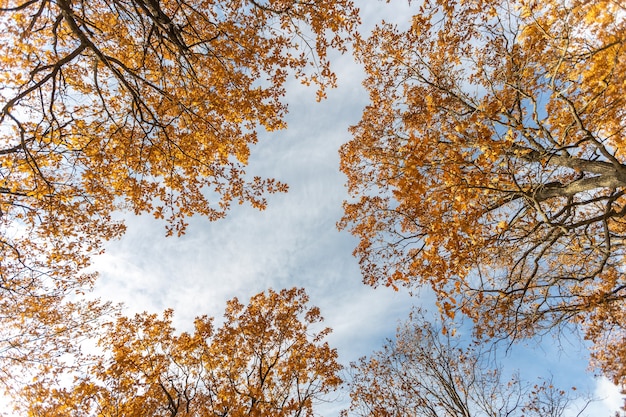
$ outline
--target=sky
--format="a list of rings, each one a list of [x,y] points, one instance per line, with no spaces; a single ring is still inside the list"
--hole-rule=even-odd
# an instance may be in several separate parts
[[[94,260],[94,269],[101,273],[94,294],[108,300],[124,303],[126,315],[145,311],[157,313],[171,307],[175,310],[174,322],[178,330],[191,330],[194,317],[206,314],[220,320],[227,300],[237,296],[244,304],[252,296],[269,288],[305,287],[312,304],[320,307],[326,325],[334,329],[327,341],[339,351],[339,359],[344,365],[381,348],[386,338],[392,338],[398,324],[406,319],[412,306],[421,306],[434,311],[433,299],[426,293],[413,296],[402,290],[396,292],[388,288],[371,288],[362,283],[357,261],[351,254],[357,242],[347,231],[339,232],[335,225],[342,215],[342,201],[346,199],[345,177],[339,172],[338,148],[351,138],[347,128],[358,122],[363,108],[367,103],[367,95],[361,84],[363,73],[350,54],[334,57],[334,68],[339,80],[339,87],[328,92],[328,99],[317,104],[314,89],[304,87],[296,81],[290,82],[285,100],[289,103],[288,129],[278,132],[261,132],[259,143],[252,149],[248,172],[289,183],[289,193],[268,196],[268,209],[261,212],[246,205],[233,207],[227,218],[214,223],[194,216],[184,237],[166,237],[164,224],[150,217],[124,215],[128,230],[123,238],[108,244],[105,253]],[[509,366],[522,370],[522,377],[552,374],[558,382],[574,385],[603,400],[595,401],[586,413],[590,416],[609,416],[620,404],[616,388],[606,381],[597,379],[585,372],[587,365],[585,351],[573,343],[560,350],[552,339],[545,338],[540,344],[532,341],[517,347],[503,361]],[[356,1],[362,11],[363,33],[367,32],[377,20],[383,19],[405,25],[409,23],[412,9],[402,0],[388,4],[374,0]],[[333,401],[317,409],[322,416],[335,416],[350,403],[345,392],[338,392]]]

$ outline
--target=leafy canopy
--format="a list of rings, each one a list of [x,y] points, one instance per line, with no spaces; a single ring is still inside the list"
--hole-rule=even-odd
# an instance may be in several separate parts
[[[354,254],[359,257],[366,284],[431,288],[438,294],[441,311],[450,317],[459,311],[475,319],[478,336],[518,338],[529,336],[571,323],[580,323],[593,344],[594,363],[616,383],[626,383],[626,280],[624,272],[626,233],[626,10],[622,2],[609,0],[552,1],[432,0],[419,5],[407,31],[384,23],[357,45],[356,55],[368,73],[365,83],[371,102],[352,131],[354,138],[341,149],[342,166],[353,199],[345,204],[345,215],[339,227],[350,229],[361,241]]]
[[[84,374],[78,374],[72,386],[51,386],[50,381],[39,381],[28,386],[22,395],[21,410],[33,416],[197,416],[313,416],[314,405],[341,384],[336,350],[323,341],[330,329],[315,331],[322,319],[318,308],[308,306],[308,297],[302,289],[293,289],[277,292],[270,290],[252,297],[247,307],[235,299],[228,302],[223,326],[215,330],[212,318],[204,316],[196,318],[193,333],[176,334],[172,324],[172,310],[165,311],[162,318],[152,314],[143,313],[132,318],[122,317],[107,326],[99,342],[104,351],[93,359],[93,363]]]
[[[330,47],[343,51],[358,21],[357,11],[350,0],[305,2],[286,0],[0,0],[0,329],[0,356],[12,363],[28,363],[41,342],[79,328],[79,323],[63,324],[62,318],[86,313],[105,306],[66,304],[64,296],[88,289],[96,276],[82,274],[92,255],[100,252],[104,241],[123,234],[124,225],[111,219],[117,209],[150,214],[167,220],[167,234],[183,234],[188,216],[199,214],[214,220],[224,217],[232,202],[264,209],[266,193],[287,191],[284,183],[247,174],[245,167],[259,129],[284,129],[286,106],[282,101],[288,75],[293,74],[304,83],[318,85],[320,98],[326,88],[336,84],[327,56]]]

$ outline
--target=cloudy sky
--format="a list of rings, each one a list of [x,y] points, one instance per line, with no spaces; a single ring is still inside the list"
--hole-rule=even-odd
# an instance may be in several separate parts
[[[95,260],[95,268],[102,274],[95,291],[102,298],[125,303],[127,314],[144,311],[157,312],[170,307],[175,310],[175,323],[180,330],[190,329],[195,316],[206,314],[220,319],[227,300],[237,296],[244,303],[253,295],[270,288],[278,289],[296,286],[306,288],[312,304],[320,307],[327,326],[335,329],[328,341],[339,351],[341,361],[346,364],[381,347],[386,337],[392,337],[399,322],[405,320],[412,304],[432,308],[432,300],[426,295],[410,297],[406,292],[383,288],[373,289],[362,284],[356,259],[350,254],[357,242],[346,232],[338,232],[335,225],[342,214],[342,201],[346,198],[345,179],[338,169],[338,147],[350,139],[347,128],[358,121],[368,98],[361,84],[362,72],[349,55],[335,57],[334,67],[340,82],[339,88],[329,92],[328,99],[320,103],[315,103],[315,92],[294,82],[290,84],[286,99],[289,104],[288,130],[261,134],[260,142],[253,150],[248,172],[278,179],[291,185],[289,193],[269,196],[269,207],[261,213],[247,206],[234,207],[227,219],[212,223],[200,218],[192,218],[187,234],[180,238],[165,238],[164,224],[148,216],[126,217],[128,229],[122,240],[109,243],[106,253]],[[606,400],[595,402],[589,416],[608,416],[620,403],[614,387],[585,373],[587,364],[584,351],[565,342],[566,350],[558,350],[551,339],[545,338],[541,344],[531,342],[515,349],[504,362],[509,366],[521,369],[523,377],[532,379],[539,375],[552,375],[566,387],[574,385]],[[405,1],[396,1],[388,4],[374,0],[364,0],[360,2],[365,33],[380,18],[406,25],[411,14]],[[320,408],[324,415],[335,416],[347,405],[346,394],[339,393],[335,402]]]

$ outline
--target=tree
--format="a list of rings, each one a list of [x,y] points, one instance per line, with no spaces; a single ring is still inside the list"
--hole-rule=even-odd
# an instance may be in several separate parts
[[[110,216],[118,209],[150,214],[167,220],[167,234],[183,234],[186,217],[199,213],[214,221],[225,215],[232,201],[264,209],[266,193],[287,191],[285,183],[246,174],[245,169],[251,146],[257,141],[257,131],[284,128],[285,104],[281,101],[288,75],[293,74],[303,82],[317,84],[321,98],[326,88],[336,83],[326,55],[330,47],[343,51],[359,19],[351,1],[239,0],[1,0],[0,5],[0,243],[0,357],[24,365],[22,350],[38,351],[37,341],[45,341],[59,334],[57,318],[94,310],[87,304],[68,303],[66,296],[89,290],[95,275],[82,274],[92,255],[100,252],[104,241],[121,236],[125,227]]]
[[[626,279],[624,273],[626,226],[626,126],[624,122],[626,99],[626,15],[623,3],[611,0],[552,1],[432,0],[420,5],[406,31],[388,24],[380,25],[367,40],[360,40],[355,53],[369,75],[365,81],[371,101],[359,123],[352,128],[353,139],[341,149],[342,166],[353,200],[345,203],[345,216],[338,226],[350,229],[361,241],[356,249],[366,284],[433,288],[442,311],[450,316],[459,311],[474,319],[478,336],[516,338],[530,336],[573,323],[582,325],[592,345],[594,364],[615,383],[626,384]]]
[[[395,340],[388,340],[382,350],[351,365],[350,395],[352,400],[350,409],[343,413],[362,416],[482,417],[510,417],[517,416],[558,417],[570,412],[575,396],[554,386],[549,378],[534,385],[523,381],[515,374],[508,381],[500,367],[490,368],[489,351],[480,349],[480,345],[464,345],[460,337],[442,333],[442,329],[428,322],[421,311],[414,310],[408,321],[399,328]],[[584,408],[577,413],[582,415]]]
[[[307,306],[308,298],[303,289],[294,289],[277,292],[270,290],[252,297],[248,306],[244,307],[236,298],[228,302],[223,325],[215,331],[212,319],[205,316],[195,319],[195,332],[176,335],[171,320],[173,311],[167,310],[160,319],[157,315],[144,313],[131,318],[121,317],[110,325],[100,341],[103,353],[85,375],[78,377],[72,387],[52,387],[43,381],[32,384],[25,392],[22,410],[33,416],[209,416],[312,416],[315,403],[342,383],[338,375],[341,368],[337,361],[337,353],[322,340],[331,330],[313,331],[322,319],[318,308]]]

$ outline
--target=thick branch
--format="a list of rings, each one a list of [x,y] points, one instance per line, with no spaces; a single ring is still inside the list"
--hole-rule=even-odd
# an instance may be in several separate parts
[[[564,185],[557,182],[538,188],[533,194],[533,198],[539,202],[556,197],[571,197],[579,193],[593,190],[599,188],[603,188],[616,189],[622,187],[626,187],[626,182],[622,179],[618,178],[617,174],[614,170],[613,175],[603,175],[579,179]]]
[[[596,161],[584,159],[561,155],[554,153],[544,153],[533,149],[518,145],[513,145],[511,154],[528,162],[544,162],[549,164],[567,168],[582,172],[587,172],[602,175],[610,175],[618,177],[624,183],[626,183],[626,166],[622,164],[617,165],[603,161]]]

